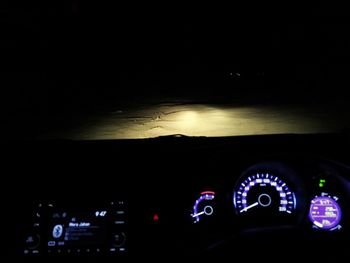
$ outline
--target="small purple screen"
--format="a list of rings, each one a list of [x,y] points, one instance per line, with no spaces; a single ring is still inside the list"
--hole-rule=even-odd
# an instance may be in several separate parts
[[[326,196],[322,196],[320,197],[316,197],[312,200],[310,208],[309,217],[313,224],[319,228],[327,230],[336,227],[339,223],[341,219],[341,211],[340,207],[336,201],[330,197]]]

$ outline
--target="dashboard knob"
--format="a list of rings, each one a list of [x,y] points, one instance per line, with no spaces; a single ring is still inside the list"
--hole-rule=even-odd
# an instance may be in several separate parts
[[[27,249],[37,249],[39,247],[40,243],[40,235],[36,234],[31,234],[33,235],[28,235],[25,240],[25,244]]]
[[[123,247],[126,241],[126,236],[124,232],[118,232],[120,233],[115,233],[113,236],[113,246],[116,247]]]

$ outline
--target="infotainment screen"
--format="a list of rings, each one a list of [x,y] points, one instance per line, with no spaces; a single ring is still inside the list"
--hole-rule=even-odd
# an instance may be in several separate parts
[[[62,254],[104,254],[108,253],[117,254],[121,254],[126,253],[127,243],[127,222],[126,205],[124,201],[117,201],[104,204],[79,203],[77,204],[64,204],[50,203],[38,205],[36,214],[40,215],[34,225],[38,226],[28,240],[40,240],[39,244],[35,246],[29,242],[29,246],[24,250],[28,253],[53,254],[51,255]]]

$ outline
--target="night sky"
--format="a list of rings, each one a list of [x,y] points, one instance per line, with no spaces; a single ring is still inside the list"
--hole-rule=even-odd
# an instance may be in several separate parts
[[[337,100],[342,99],[349,84],[348,75],[350,68],[350,22],[345,7],[329,3],[325,5],[296,5],[284,4],[275,5],[264,3],[256,5],[231,4],[227,6],[182,6],[174,4],[160,5],[127,6],[116,3],[101,3],[97,1],[66,0],[46,1],[24,1],[4,0],[0,2],[1,40],[1,115],[8,121],[17,114],[49,115],[61,119],[73,112],[99,111],[116,105],[147,99],[167,100],[173,98],[207,101],[242,103],[321,103],[326,100]]]

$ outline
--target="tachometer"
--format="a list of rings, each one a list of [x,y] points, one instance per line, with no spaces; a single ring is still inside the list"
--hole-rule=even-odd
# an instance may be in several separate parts
[[[215,198],[215,193],[211,191],[205,191],[200,194],[200,196],[195,202],[191,216],[193,219],[194,223],[197,223],[202,219],[209,216],[213,215],[214,211],[214,208],[213,201]]]
[[[296,200],[294,192],[290,189],[284,181],[275,175],[268,173],[254,173],[241,179],[234,190],[233,199],[234,206],[238,214],[249,213],[255,214],[260,213],[271,215],[271,213],[275,213],[292,214],[296,207]]]

